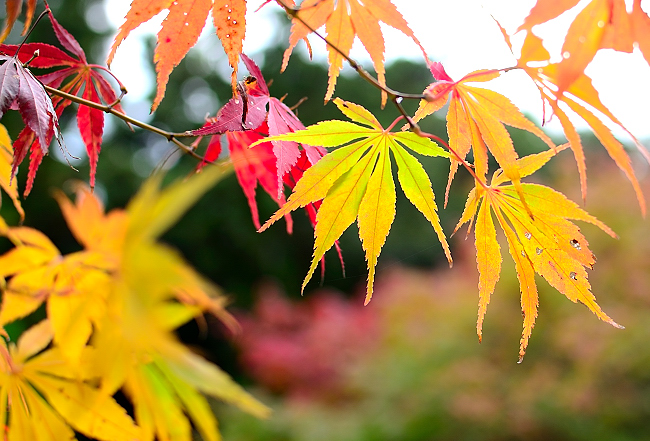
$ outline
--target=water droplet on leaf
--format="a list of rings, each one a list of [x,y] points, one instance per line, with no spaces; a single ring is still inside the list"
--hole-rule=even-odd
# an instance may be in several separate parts
[[[530,240],[532,238],[532,234],[529,232],[525,232],[524,235],[526,238],[526,239]]]
[[[537,255],[541,255],[543,251],[544,250],[538,247],[536,249],[536,253]]]
[[[576,280],[577,282],[577,274],[575,272],[571,272],[570,271],[569,276],[572,280]]]
[[[581,246],[577,239],[571,239],[570,242],[571,246],[578,250],[581,250]]]

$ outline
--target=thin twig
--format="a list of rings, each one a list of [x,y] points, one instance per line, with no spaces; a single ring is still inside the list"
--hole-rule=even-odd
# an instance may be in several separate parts
[[[193,136],[186,133],[177,133],[169,132],[136,119],[116,110],[113,103],[109,105],[100,104],[62,91],[47,85],[43,85],[46,91],[81,105],[85,105],[92,108],[97,109],[115,116],[130,124],[160,135],[164,137],[169,141],[173,143],[181,149],[195,158],[203,161],[205,159],[197,154],[192,148],[181,142],[178,138]]]

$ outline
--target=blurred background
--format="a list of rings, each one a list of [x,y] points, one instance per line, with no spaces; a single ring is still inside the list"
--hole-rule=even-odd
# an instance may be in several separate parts
[[[215,320],[206,317],[208,327],[191,324],[181,329],[178,336],[228,371],[275,410],[270,420],[260,421],[215,402],[225,440],[650,440],[650,239],[630,185],[591,134],[584,134],[589,180],[588,210],[621,235],[617,242],[588,224],[583,229],[598,262],[589,277],[600,306],[627,329],[620,331],[600,321],[583,306],[573,304],[539,278],[540,313],[523,365],[516,364],[522,324],[518,284],[511,259],[504,255],[504,270],[485,319],[483,344],[478,344],[475,332],[478,281],[472,237],[463,228],[451,240],[454,268],[450,270],[434,231],[423,216],[398,192],[397,215],[379,261],[375,295],[369,306],[362,307],[367,268],[354,224],[340,239],[347,273],[343,277],[336,253],[327,253],[325,278],[314,277],[301,298],[299,289],[310,263],[313,240],[312,226],[302,211],[294,213],[294,233],[288,236],[282,222],[262,234],[255,233],[246,199],[233,174],[208,193],[163,239],[181,250],[189,262],[227,291],[243,332],[233,337]],[[118,51],[129,51],[132,71],[124,75],[146,78],[124,99],[126,113],[165,129],[179,132],[199,127],[231,97],[227,59],[210,26],[197,45],[171,75],[165,99],[154,115],[149,114],[153,90],[152,56],[156,35],[143,31],[126,40]],[[139,130],[133,133],[119,120],[107,117],[104,142],[98,166],[96,190],[110,208],[124,206],[154,169],[167,169],[169,180],[189,174],[197,161],[176,153],[164,138]],[[305,125],[342,116],[333,104],[323,104],[328,69],[321,59],[311,63],[301,50],[294,54],[285,73],[278,71],[288,35],[288,22],[282,14],[268,14],[267,38],[248,54],[260,65],[274,97],[283,97],[289,107],[306,97],[296,112]],[[66,111],[60,123],[71,158],[54,147],[39,169],[32,194],[24,201],[27,225],[43,230],[64,253],[79,250],[50,195],[53,188],[70,189],[74,180],[88,181],[88,166],[73,111]],[[111,1],[51,0],[50,4],[58,21],[78,39],[92,62],[103,64],[116,31]],[[385,126],[399,115],[391,106],[380,112],[377,91],[346,69],[338,80],[336,95],[371,109]],[[393,57],[387,68],[388,85],[404,92],[419,93],[432,81],[424,62]],[[577,170],[571,153],[564,151],[534,178],[559,190],[575,201],[580,200]],[[443,228],[450,235],[460,215],[473,181],[461,171],[453,184],[448,207],[439,211]],[[421,157],[441,206],[448,173],[448,161]],[[510,131],[520,156],[545,149],[543,142],[525,131]],[[423,129],[446,138],[445,121],[433,115],[422,122]],[[57,43],[46,19],[36,29],[30,40]],[[630,151],[646,195],[650,193],[647,164]],[[267,219],[277,207],[267,194],[259,192],[260,219]],[[14,138],[23,124],[17,112],[9,112],[2,120]],[[12,224],[19,220],[6,200],[1,213]],[[17,180],[22,188],[27,170],[23,165]],[[417,102],[405,102],[408,111],[414,112]],[[642,113],[645,103],[629,101]],[[7,43],[21,41],[14,31]]]

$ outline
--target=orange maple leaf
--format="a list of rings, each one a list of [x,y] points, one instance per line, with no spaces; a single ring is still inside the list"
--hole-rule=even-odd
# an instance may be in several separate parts
[[[416,122],[443,107],[450,96],[447,117],[447,127],[450,150],[456,153],[458,157],[464,159],[472,148],[477,178],[485,180],[488,170],[488,148],[517,189],[519,186],[519,170],[516,162],[518,157],[511,139],[504,124],[531,132],[540,138],[552,149],[556,147],[549,137],[522,114],[518,108],[506,97],[494,91],[467,85],[472,82],[486,82],[499,76],[501,72],[494,70],[483,70],[473,72],[454,82],[446,73],[440,63],[431,63],[430,68],[433,75],[438,81],[431,84],[424,92],[426,99],[421,101],[420,106],[413,118]],[[452,156],[446,198],[452,181],[460,162]]]
[[[246,0],[134,0],[114,41],[107,61],[110,66],[117,48],[130,32],[164,10],[168,10],[168,14],[157,37],[157,44],[154,54],[157,77],[157,91],[152,107],[152,112],[158,107],[164,95],[169,76],[173,69],[177,66],[197,40],[206,23],[207,16],[211,11],[217,35],[220,39],[233,69],[232,80],[233,93],[236,88],[237,67],[245,33]]]
[[[304,0],[292,21],[291,34],[289,38],[289,45],[284,54],[282,70],[286,68],[293,49],[297,44],[315,30],[325,25],[327,40],[332,44],[327,46],[329,63],[329,78],[325,101],[331,99],[344,58],[343,54],[348,55],[355,38],[358,37],[372,59],[380,84],[385,85],[384,53],[385,49],[384,39],[380,27],[380,22],[387,24],[409,36],[420,48],[426,60],[426,52],[402,16],[390,0],[339,0]],[[382,93],[382,105],[386,100],[386,95]],[[286,2],[278,1],[283,7]]]
[[[21,11],[23,3],[23,0],[6,0],[5,9],[6,7],[6,18],[0,38],[0,44],[4,41],[12,30],[13,26]],[[34,14],[36,6],[36,0],[27,0],[27,8],[23,31],[22,30],[23,36],[27,32],[31,24]]]
[[[585,199],[587,191],[585,158],[580,138],[566,112],[570,110],[576,113],[586,121],[611,157],[630,180],[636,193],[641,210],[645,214],[646,206],[643,194],[633,169],[631,161],[624,147],[612,134],[610,130],[602,121],[608,120],[620,127],[628,134],[642,154],[650,163],[650,155],[642,144],[622,124],[601,101],[597,91],[594,87],[590,78],[581,72],[561,89],[560,83],[562,76],[562,63],[549,63],[550,55],[542,44],[542,40],[532,32],[528,32],[523,43],[517,67],[521,68],[532,78],[540,92],[542,99],[547,102],[562,125],[566,137],[570,144],[578,165],[583,199]]]
[[[634,0],[633,9],[628,13],[624,0],[593,0],[578,13],[568,31],[562,49],[563,60],[557,64],[554,81],[558,88],[557,96],[561,95],[567,88],[583,74],[584,70],[594,57],[598,50],[610,48],[618,51],[631,53],[636,43],[646,59],[650,64],[650,18],[641,8],[641,0]],[[530,32],[532,27],[538,24],[545,23],[577,5],[578,0],[564,0],[549,2],[538,2],[517,31],[524,30]]]

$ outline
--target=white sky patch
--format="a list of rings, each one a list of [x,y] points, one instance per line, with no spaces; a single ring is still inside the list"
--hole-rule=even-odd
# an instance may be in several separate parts
[[[513,33],[534,4],[535,0],[476,0],[434,1],[392,0],[427,51],[431,60],[441,61],[450,77],[457,79],[477,69],[514,66],[515,61],[491,15],[499,21],[509,33]],[[650,114],[647,104],[650,100],[650,68],[636,48],[633,54],[621,54],[608,50],[599,52],[586,71],[599,91],[601,100],[636,137],[650,138]],[[165,15],[161,14],[137,29],[123,42],[116,54],[112,69],[125,84],[129,92],[126,100],[142,100],[153,90],[155,79],[144,58],[144,38],[157,33]],[[249,1],[244,52],[254,54],[273,44],[278,37],[276,17],[279,8],[272,3],[255,12],[261,1]],[[508,97],[524,112],[541,121],[542,115],[539,94],[529,78],[520,72],[508,72],[499,79],[483,85],[494,89]],[[399,58],[422,60],[420,49],[408,37],[387,26],[383,26],[386,45],[386,59],[388,63]],[[553,53],[558,51],[574,13],[567,13],[551,24],[537,26],[534,30],[544,41],[545,46]],[[130,0],[111,0],[104,5],[108,22],[116,29],[121,25],[130,5]],[[310,37],[315,61],[325,62],[327,56],[324,43],[316,37]],[[370,58],[357,40],[350,55],[370,69]],[[220,44],[210,25],[201,37],[213,39],[215,44]],[[555,131],[559,130],[559,124],[551,122],[547,127]],[[579,128],[587,128],[586,124],[575,120]],[[614,129],[615,134],[625,136],[622,131]]]

